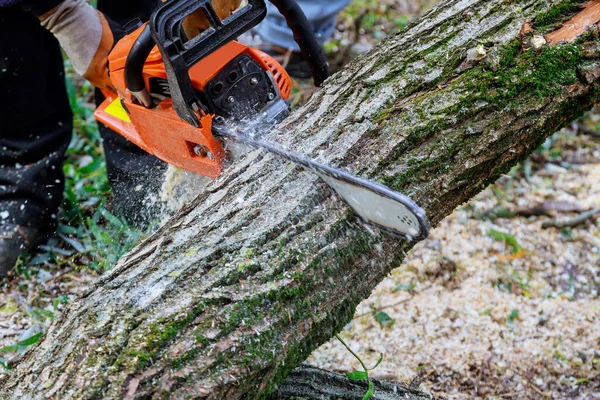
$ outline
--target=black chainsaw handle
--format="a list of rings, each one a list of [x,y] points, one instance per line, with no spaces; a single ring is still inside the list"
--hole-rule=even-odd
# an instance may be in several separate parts
[[[149,24],[147,24],[135,41],[127,57],[124,71],[126,86],[132,93],[138,93],[146,90],[145,83],[143,77],[143,68],[147,59],[155,44]]]
[[[317,40],[312,27],[305,14],[296,1],[297,0],[268,0],[275,6],[285,19],[287,24],[292,31],[296,42],[299,46],[302,53],[311,71],[315,86],[321,87],[323,83],[329,76],[329,71],[326,57],[323,49]]]
[[[319,44],[312,28],[306,16],[295,0],[269,0],[279,11],[284,17],[293,34],[310,69],[314,80],[315,86],[320,87],[329,76],[329,72],[326,57],[322,48]],[[202,41],[190,49],[179,49],[177,55],[168,54],[162,46],[162,42],[158,43],[166,67],[170,68],[173,62],[178,63],[178,69],[185,70],[186,76],[180,76],[175,73],[173,77],[169,77],[169,83],[178,87],[172,88],[173,96],[182,91],[180,96],[183,101],[176,105],[177,112],[183,119],[196,126],[200,123],[189,108],[190,100],[196,97],[195,93],[187,76],[187,71],[207,51],[212,52],[236,37],[227,37],[217,43],[211,42],[209,48],[202,51]],[[134,43],[127,58],[124,71],[127,88],[147,107],[151,107],[151,100],[145,87],[143,76],[143,67],[149,55],[157,41],[155,37],[163,32],[152,32],[152,24],[158,25],[158,12],[170,4],[166,4],[153,13],[152,23],[148,23]],[[227,29],[218,20],[210,22],[218,24],[217,29]],[[256,25],[260,21],[253,17],[248,26]],[[261,0],[250,0],[250,5]],[[229,33],[237,37],[237,32],[233,31]]]

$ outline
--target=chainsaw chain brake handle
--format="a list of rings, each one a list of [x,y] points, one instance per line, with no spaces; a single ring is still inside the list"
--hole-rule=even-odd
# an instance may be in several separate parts
[[[248,0],[247,4],[224,20],[220,20],[210,0],[170,0],[157,8],[152,15],[150,22],[137,38],[128,55],[124,70],[126,86],[144,106],[151,107],[152,101],[146,89],[143,74],[144,65],[155,44],[158,46],[165,66],[174,108],[180,118],[195,127],[200,127],[200,122],[197,115],[199,111],[208,112],[207,101],[193,86],[188,73],[189,69],[203,58],[245,33],[260,23],[265,17],[267,12],[265,0]],[[311,70],[315,85],[320,87],[329,75],[326,57],[305,15],[295,0],[270,0],[285,18]],[[210,23],[210,28],[193,38],[188,39],[183,32],[182,25],[184,19],[198,10],[202,10]]]

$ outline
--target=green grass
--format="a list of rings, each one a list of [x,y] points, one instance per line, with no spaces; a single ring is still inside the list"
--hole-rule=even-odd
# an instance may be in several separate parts
[[[5,346],[0,348],[0,355],[3,355],[7,353],[14,353],[19,352],[23,353],[26,349],[35,344],[40,340],[43,334],[41,331],[28,337],[20,341],[13,345]],[[0,356],[0,365],[5,369],[11,369],[8,359]]]
[[[488,235],[496,241],[503,242],[511,248],[513,254],[517,253],[523,249],[516,238],[508,233],[503,232],[492,229],[489,229]]]

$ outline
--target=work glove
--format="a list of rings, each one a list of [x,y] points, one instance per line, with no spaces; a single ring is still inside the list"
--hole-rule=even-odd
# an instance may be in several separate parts
[[[104,90],[112,89],[108,71],[108,56],[117,40],[122,36],[121,30],[115,23],[111,22],[100,12],[95,9],[84,0],[64,0],[54,8],[39,16],[42,26],[52,32],[57,39],[68,56],[75,70],[93,85]],[[120,31],[117,38],[114,31]]]
[[[101,89],[110,91],[112,87],[108,66],[108,55],[118,40],[124,35],[122,28],[91,6],[84,0],[64,0],[52,9],[39,16],[42,25],[54,34],[69,57],[75,70],[93,85]],[[186,34],[191,39],[209,27],[210,25],[203,11],[199,10],[184,20],[183,26]],[[239,8],[242,0],[213,0],[212,3],[218,15],[222,20],[226,18]]]

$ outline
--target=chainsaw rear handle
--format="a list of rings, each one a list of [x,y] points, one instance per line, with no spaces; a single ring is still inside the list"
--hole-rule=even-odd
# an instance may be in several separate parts
[[[245,11],[226,24],[219,20],[210,0],[172,0],[156,8],[149,23],[136,40],[127,58],[124,73],[127,87],[145,106],[150,106],[151,102],[143,78],[143,67],[154,45],[158,46],[164,61],[172,94],[174,107],[181,118],[198,128],[199,122],[192,109],[195,105],[206,111],[206,106],[192,86],[188,73],[189,68],[201,59],[260,23],[266,15],[265,0],[249,0]],[[326,57],[322,48],[319,44],[308,20],[295,0],[270,0],[285,18],[309,66],[316,86],[319,87],[329,76]],[[207,14],[211,27],[207,35],[202,34],[187,41],[183,38],[179,27],[183,19],[201,8]],[[219,38],[218,33],[224,34]]]
[[[315,86],[321,87],[323,83],[329,76],[329,72],[326,55],[317,40],[312,27],[305,14],[296,1],[297,0],[269,0],[278,10],[282,14],[293,33],[294,39],[299,46],[302,53],[311,71]]]
[[[142,73],[144,65],[155,44],[149,25],[146,25],[131,48],[127,57],[124,71],[126,86],[132,94],[139,98],[148,95]],[[145,104],[143,105],[150,106]]]

